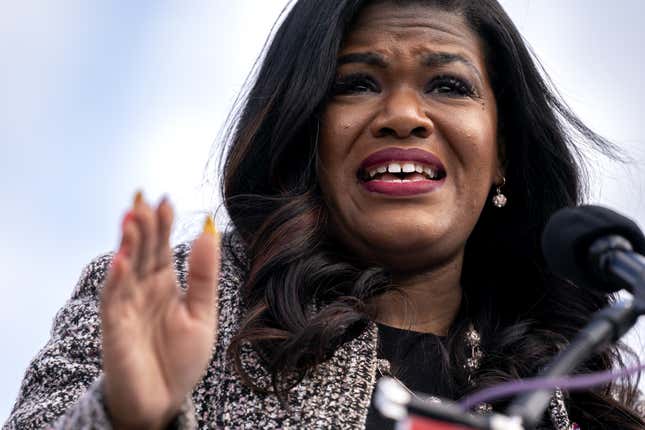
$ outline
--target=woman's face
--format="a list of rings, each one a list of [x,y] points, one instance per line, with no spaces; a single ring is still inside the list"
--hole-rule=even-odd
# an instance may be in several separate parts
[[[491,187],[501,181],[502,173],[498,160],[496,103],[486,71],[482,43],[460,16],[418,5],[398,6],[388,3],[378,3],[363,10],[340,50],[336,83],[321,119],[319,172],[322,190],[330,210],[333,233],[363,260],[406,271],[424,270],[453,261],[461,261],[465,244],[480,215]]]

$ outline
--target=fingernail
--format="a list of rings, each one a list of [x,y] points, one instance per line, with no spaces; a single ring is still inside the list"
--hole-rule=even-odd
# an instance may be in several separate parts
[[[164,194],[161,199],[158,205],[159,206],[161,206],[168,203],[169,201],[168,195],[166,194]]]
[[[218,232],[214,223],[212,216],[209,213],[206,218],[204,223],[203,230],[204,233],[210,234],[214,236],[218,236]]]
[[[134,200],[134,205],[135,207],[139,205],[143,202],[143,194],[141,190],[138,190],[135,195]]]

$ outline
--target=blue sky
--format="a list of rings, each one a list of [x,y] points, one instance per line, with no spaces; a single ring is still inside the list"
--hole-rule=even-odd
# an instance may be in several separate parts
[[[53,316],[69,296],[83,265],[96,255],[114,248],[118,240],[117,225],[135,190],[140,187],[154,200],[168,192],[180,215],[174,239],[190,238],[200,213],[216,205],[211,189],[215,176],[207,160],[230,107],[285,0],[221,0],[110,2],[24,0],[5,3],[0,19],[0,57],[5,63],[0,69],[0,169],[2,173],[0,230],[3,240],[0,256],[2,302],[0,306],[0,342],[5,352],[0,357],[0,422],[4,421],[14,401],[26,365],[47,339]],[[612,207],[645,224],[645,139],[642,127],[645,110],[644,65],[641,55],[645,34],[640,21],[645,8],[640,0],[623,0],[617,4],[589,0],[508,0],[503,3],[568,102],[590,126],[618,143],[635,161],[625,166],[594,157],[590,168],[594,175],[592,201]]]

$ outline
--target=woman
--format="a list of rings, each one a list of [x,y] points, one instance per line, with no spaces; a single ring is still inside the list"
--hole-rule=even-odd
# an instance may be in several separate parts
[[[548,217],[559,208],[580,203],[582,178],[576,159],[575,137],[581,137],[611,154],[611,145],[584,126],[557,98],[542,79],[512,22],[495,1],[417,1],[300,0],[289,13],[272,41],[231,136],[231,145],[224,164],[223,195],[234,229],[219,242],[210,222],[191,246],[167,247],[173,212],[167,200],[152,209],[139,193],[123,222],[123,237],[119,252],[96,259],[85,270],[70,302],[58,315],[51,340],[30,366],[7,428],[104,428],[222,427],[373,428],[384,425],[369,404],[374,384],[380,374],[393,373],[406,387],[451,399],[512,378],[535,375],[609,299],[559,280],[546,270],[539,251],[539,235]],[[635,409],[636,390],[627,383],[555,398],[543,428],[614,428],[637,429],[644,425]],[[605,370],[621,360],[617,350],[608,350],[590,359],[581,371]]]

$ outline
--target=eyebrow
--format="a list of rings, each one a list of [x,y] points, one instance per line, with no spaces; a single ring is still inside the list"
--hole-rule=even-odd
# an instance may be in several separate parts
[[[429,67],[438,67],[457,62],[465,65],[471,69],[477,76],[483,85],[484,80],[481,74],[475,65],[469,60],[462,55],[445,52],[431,52],[422,56],[422,64]],[[388,64],[382,55],[374,52],[362,52],[358,53],[352,53],[340,56],[337,60],[338,66],[350,63],[361,63],[382,68],[387,68]]]
[[[383,68],[387,68],[387,63],[383,57],[379,54],[372,52],[364,52],[362,53],[352,53],[340,56],[337,60],[338,66],[350,63],[362,63]]]
[[[423,56],[423,64],[430,67],[436,67],[445,65],[456,62],[464,64],[468,67],[475,73],[482,83],[484,82],[482,77],[478,69],[471,61],[464,57],[458,54],[449,53],[445,52],[433,52]]]

